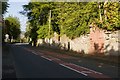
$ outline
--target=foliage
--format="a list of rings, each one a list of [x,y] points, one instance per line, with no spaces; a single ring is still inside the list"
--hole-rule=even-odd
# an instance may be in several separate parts
[[[102,2],[101,4],[100,2],[101,7],[100,11],[101,10],[102,17],[102,21],[98,20],[96,20],[97,22],[95,23],[99,25],[97,26],[100,27],[100,28],[112,31],[120,29],[120,17],[119,13],[120,7],[120,3],[116,2],[107,2],[106,4]]]
[[[4,2],[0,1],[0,12],[3,17],[3,13],[4,15],[7,11],[7,9],[9,6],[8,2]],[[2,37],[3,35],[2,39],[4,43],[4,41],[5,35],[4,37],[5,33],[5,31],[3,27],[2,32]],[[3,25],[0,21],[0,26],[2,26]]]
[[[93,24],[100,28],[113,31],[116,30],[120,29],[120,16],[118,12],[118,11],[120,7],[120,3],[116,2],[68,2],[45,2],[31,2],[27,5],[25,5],[23,6],[24,10],[22,13],[28,16],[29,21],[32,27],[31,30],[35,30],[31,33],[31,38],[36,32],[36,38],[41,38],[43,39],[47,37],[52,37],[52,35],[55,31],[56,32],[60,35],[66,34],[69,38],[73,39],[82,35],[89,33],[89,27],[92,23]],[[51,11],[51,17],[50,14],[50,9]],[[49,31],[50,29],[50,33]]]
[[[7,5],[10,5],[6,2],[0,2],[2,4],[2,8],[1,11],[2,9],[2,14],[6,13],[7,11],[7,7],[10,7]]]
[[[38,39],[39,38],[43,39],[48,36],[48,30],[49,32],[48,27],[48,25],[43,25],[45,26],[40,26],[39,30],[37,31],[38,35]]]
[[[26,22],[26,30],[25,35],[26,39],[28,37],[30,37],[31,31],[31,27],[29,22]]]
[[[104,6],[106,10],[106,14],[107,20],[103,22],[105,22],[104,27],[107,27],[108,30],[117,30],[119,28],[120,30],[120,16],[118,11],[120,8],[120,3],[116,2],[109,2]],[[108,24],[107,25],[107,23],[108,23]]]
[[[11,39],[13,36],[13,39],[17,39],[18,38],[21,31],[20,30],[20,22],[18,18],[17,17],[9,16],[10,17],[6,17],[5,19],[6,33],[7,35],[8,33]]]

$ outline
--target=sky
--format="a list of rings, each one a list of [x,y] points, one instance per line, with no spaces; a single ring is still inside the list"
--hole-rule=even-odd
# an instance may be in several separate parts
[[[9,16],[10,15],[15,16],[13,17],[18,17],[20,21],[21,27],[21,31],[25,31],[26,27],[27,17],[19,13],[21,11],[23,11],[23,9],[22,5],[28,4],[29,0],[9,0],[8,2],[9,6],[7,10],[7,12],[4,16],[4,18]]]

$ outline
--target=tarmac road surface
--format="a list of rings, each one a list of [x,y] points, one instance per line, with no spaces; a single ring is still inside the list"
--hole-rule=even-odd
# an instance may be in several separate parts
[[[47,60],[42,57],[36,55],[31,52],[28,51],[20,47],[15,45],[11,45],[10,49],[11,51],[9,52],[13,53],[15,63],[16,73],[17,78],[89,78],[89,77],[82,74],[76,72],[72,70],[66,68],[60,65],[53,62],[51,62]]]

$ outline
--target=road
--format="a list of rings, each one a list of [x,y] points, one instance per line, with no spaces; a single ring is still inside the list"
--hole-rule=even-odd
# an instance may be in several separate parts
[[[52,52],[49,48],[45,48],[45,49],[41,47],[32,47],[29,45],[24,45],[25,46],[24,47],[33,52],[35,53],[33,54],[40,55],[41,55],[41,52],[47,55],[45,56],[50,60],[55,61],[55,59],[53,59],[53,57],[59,58],[61,60],[65,62],[75,64],[75,65],[68,64],[70,65],[68,65],[64,64],[67,66],[75,69],[80,72],[83,72],[89,76],[94,77],[100,78],[100,75],[102,78],[106,76],[103,75],[105,75],[112,78],[118,78],[119,76],[119,70],[120,68],[118,64],[116,63],[109,63],[109,61],[105,61],[100,59],[87,58],[83,57],[75,57],[67,55],[69,52],[66,54],[60,54],[59,55],[60,51],[59,49],[56,53],[54,50],[56,49],[53,49]],[[101,76],[100,74],[97,74],[90,70],[94,70],[95,71],[104,74]],[[48,55],[53,56],[51,59],[51,57],[47,57]],[[23,46],[22,44],[21,46],[23,47]],[[118,59],[117,56],[116,59]],[[62,62],[57,62],[60,63]],[[86,68],[88,69],[85,69]]]
[[[26,47],[22,45],[24,44],[12,44],[8,45],[10,46],[10,53],[13,54],[15,67],[16,71],[16,74],[17,78],[85,78],[83,79],[88,78],[92,78],[89,80],[93,79],[91,80],[96,80],[96,78],[113,78],[114,76],[113,77],[107,73],[111,73],[115,73],[112,75],[117,75],[116,68],[114,67],[106,67],[106,65],[104,65],[104,67],[100,69],[95,67],[94,65],[89,65],[90,64],[92,63],[90,61],[91,60],[86,60],[89,62],[90,62],[90,63],[86,64],[87,63],[88,62],[84,61],[86,63],[80,63],[82,64],[80,66],[73,64],[75,63],[74,60],[70,63],[69,61],[65,62],[67,61],[61,61],[63,60],[47,55],[43,55],[46,53],[39,52],[39,54],[35,52],[35,51],[30,48],[26,48]],[[103,73],[99,73],[99,70],[101,70],[101,72]],[[96,61],[92,61],[93,64]],[[87,68],[88,65],[91,67],[89,68],[90,67]],[[106,73],[109,75],[105,75]],[[102,69],[103,69],[105,70],[102,71]],[[85,64],[87,65],[85,67]],[[109,79],[112,80],[114,79]],[[97,70],[98,72],[96,72]],[[118,80],[117,78],[116,80]],[[104,68],[105,67],[107,68]]]
[[[13,45],[11,45],[10,50],[11,53],[13,53],[15,63],[16,73],[17,78],[88,78],[88,77],[82,74],[76,72],[72,70],[66,68],[60,65],[53,62],[51,62],[45,59],[44,58],[34,54],[33,53],[28,51],[24,49],[19,46]]]

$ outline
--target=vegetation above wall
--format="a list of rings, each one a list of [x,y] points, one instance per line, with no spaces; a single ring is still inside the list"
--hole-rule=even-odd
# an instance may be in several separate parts
[[[120,29],[120,16],[118,12],[120,9],[120,3],[116,2],[68,2],[46,2],[29,2],[29,4],[23,6],[24,10],[21,13],[27,16],[28,16],[28,18],[31,28],[29,32],[30,34],[29,36],[31,37],[33,41],[37,39],[37,38],[41,38],[43,39],[47,37],[49,38],[52,37],[54,32],[56,32],[60,35],[66,34],[69,38],[73,39],[80,36],[81,35],[88,33],[89,33],[90,25],[98,27],[102,29],[108,30],[110,31],[114,31]],[[34,36],[31,35],[35,34],[34,35]]]

